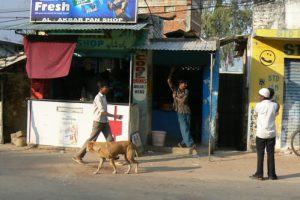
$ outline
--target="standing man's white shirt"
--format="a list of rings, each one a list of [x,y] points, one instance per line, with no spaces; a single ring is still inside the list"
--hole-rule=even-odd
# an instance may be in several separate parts
[[[106,96],[99,92],[96,96],[93,103],[94,107],[93,116],[93,120],[97,122],[104,123],[108,123],[108,119],[107,115],[104,115],[100,113],[107,112],[107,103]]]
[[[263,139],[273,138],[276,137],[276,129],[275,120],[277,113],[278,107],[277,103],[275,103],[269,100],[264,100],[259,103],[258,102],[255,108],[255,112],[257,113],[257,127],[256,136]]]

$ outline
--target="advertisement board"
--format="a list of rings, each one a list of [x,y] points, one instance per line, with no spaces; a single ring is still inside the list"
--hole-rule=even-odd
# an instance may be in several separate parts
[[[49,23],[136,23],[137,19],[137,0],[31,0],[30,22]]]
[[[147,67],[147,51],[137,51],[135,55],[134,62],[133,82],[133,96],[134,100],[139,101],[143,101],[146,99],[147,89],[147,76],[148,72]]]

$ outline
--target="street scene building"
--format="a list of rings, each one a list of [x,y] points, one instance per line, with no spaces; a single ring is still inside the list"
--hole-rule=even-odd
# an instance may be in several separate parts
[[[157,130],[167,133],[167,143],[173,147],[181,137],[176,115],[172,110],[172,100],[170,91],[165,81],[172,66],[176,66],[182,78],[188,79],[191,84],[190,89],[192,93],[190,100],[193,111],[192,132],[196,141],[208,145],[210,136],[215,137],[216,133],[216,112],[218,97],[218,78],[219,59],[218,52],[219,44],[218,40],[203,41],[198,38],[196,30],[191,35],[186,33],[192,30],[193,19],[198,16],[188,13],[189,9],[184,12],[188,22],[181,23],[183,19],[175,20],[176,25],[168,27],[155,24],[154,18],[159,22],[168,23],[163,16],[139,17],[133,12],[138,12],[134,5],[130,11],[135,19],[124,24],[114,24],[103,21],[99,24],[92,23],[92,19],[86,18],[80,19],[39,17],[39,14],[31,13],[31,22],[4,27],[8,30],[14,30],[24,35],[24,42],[27,59],[26,70],[31,81],[32,99],[28,104],[27,135],[28,142],[46,145],[78,147],[82,145],[84,138],[83,134],[88,134],[91,121],[82,107],[93,105],[85,103],[92,101],[97,91],[97,81],[104,80],[112,85],[111,97],[109,95],[109,102],[120,105],[125,111],[113,104],[109,109],[114,109],[110,112],[124,112],[128,113],[124,120],[114,124],[123,124],[122,128],[116,128],[112,125],[113,130],[120,130],[115,135],[117,140],[129,140],[134,133],[139,133],[143,146],[151,141],[151,132]],[[57,56],[52,64],[64,62],[71,63],[70,67],[65,69],[58,66],[49,71],[50,67],[40,68],[49,54],[39,54],[49,48],[47,52],[51,52],[55,49],[63,49],[60,44],[71,51],[55,53],[68,55],[67,59]],[[53,121],[48,119],[61,114],[61,120],[57,120],[55,136],[49,132],[48,127],[53,126]],[[43,108],[47,109],[50,102],[54,106],[52,111],[39,109],[35,111],[35,104],[42,104]],[[39,10],[44,8],[39,1],[32,5]],[[158,33],[171,32],[175,34],[169,38]],[[69,109],[61,112],[59,108],[70,103]],[[174,11],[180,9],[184,1],[179,1]],[[184,9],[191,7],[191,1],[185,1]],[[155,9],[158,4],[154,2],[150,7]],[[48,113],[50,115],[42,117],[38,114]],[[210,79],[214,80],[212,86],[209,85]],[[169,5],[165,1],[164,10]],[[53,102],[63,101],[61,105]],[[79,114],[71,109],[80,110]],[[143,4],[137,8],[143,10]],[[43,120],[36,124],[38,118]],[[86,24],[76,24],[82,21]],[[149,23],[154,23],[152,28]],[[69,112],[69,117],[64,115]],[[52,139],[48,138],[50,134]]]
[[[250,79],[249,86],[249,109],[248,150],[253,149],[256,128],[253,116],[253,111],[255,104],[258,89],[264,87],[272,87],[275,91],[275,100],[280,103],[280,111],[276,121],[277,132],[276,141],[276,148],[284,150],[291,149],[291,136],[298,129],[300,124],[299,95],[300,88],[299,77],[299,51],[298,53],[300,24],[294,20],[300,15],[294,10],[300,8],[300,1],[276,1],[270,3],[254,6],[253,11],[253,33],[249,42],[251,60],[249,60]]]
[[[300,199],[296,189],[299,182],[300,130],[300,24],[299,20],[300,0],[17,0],[5,4],[0,10],[0,177],[0,199],[30,199],[35,194],[38,199],[227,199]],[[136,171],[131,170],[131,164],[136,164]],[[271,182],[278,179],[278,185]],[[267,164],[264,168],[265,153]]]

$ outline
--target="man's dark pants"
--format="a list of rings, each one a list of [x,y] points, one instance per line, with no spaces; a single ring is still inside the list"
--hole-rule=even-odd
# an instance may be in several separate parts
[[[276,138],[264,139],[257,137],[256,136],[256,141],[257,159],[257,170],[255,174],[255,175],[259,177],[263,177],[263,169],[264,159],[265,147],[267,151],[267,163],[268,173],[268,177],[274,177],[276,176],[275,167],[275,161],[274,154],[275,150]]]
[[[96,141],[98,137],[101,132],[103,133],[106,139],[107,142],[115,140],[113,138],[109,124],[110,123],[102,123],[94,121],[93,120],[93,125],[92,132],[90,136],[86,141],[82,147],[77,155],[78,156],[81,158],[83,158],[85,156],[86,152],[86,147],[88,143],[88,142],[92,141]]]

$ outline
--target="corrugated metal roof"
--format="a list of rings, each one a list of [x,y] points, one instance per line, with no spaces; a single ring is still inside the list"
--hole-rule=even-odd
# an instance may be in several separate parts
[[[25,56],[24,52],[21,52],[15,55],[11,56],[9,56],[4,58],[0,58],[0,70],[1,70],[14,64],[22,60],[25,60],[26,58],[26,54]]]
[[[22,23],[24,24],[12,25],[0,27],[0,29],[5,30],[21,30],[42,31],[51,31],[70,30],[80,31],[95,30],[140,30],[145,27],[146,27],[147,23],[127,24],[42,24],[26,23]]]
[[[135,49],[157,50],[161,50],[180,51],[216,51],[218,44],[217,40],[211,41],[202,41],[199,39],[195,39],[175,38],[168,38],[164,39],[160,39],[152,40],[147,44],[140,46],[136,46]]]

